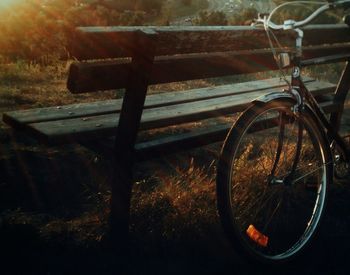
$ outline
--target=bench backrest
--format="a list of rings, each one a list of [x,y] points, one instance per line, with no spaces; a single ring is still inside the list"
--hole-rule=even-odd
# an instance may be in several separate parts
[[[125,88],[130,75],[139,69],[144,72],[148,71],[141,66],[152,65],[147,77],[149,84],[155,84],[231,75],[251,73],[277,69],[275,62],[271,53],[265,31],[254,27],[240,26],[214,27],[191,27],[79,27],[70,42],[70,54],[79,61],[71,65],[68,81],[68,87],[71,92],[76,93]],[[350,49],[350,31],[348,26],[344,24],[334,25],[312,25],[304,28],[304,58],[314,58],[337,54],[348,53]],[[284,47],[283,51],[292,51],[295,43],[295,31],[279,31],[275,34]],[[133,64],[132,60],[136,60],[139,68]]]
[[[73,39],[71,53],[79,60],[122,58],[118,60],[88,62],[80,62],[72,64],[68,81],[68,86],[71,92],[82,92],[120,88],[125,88],[122,107],[115,135],[113,155],[115,160],[113,164],[115,177],[112,184],[111,217],[111,228],[116,231],[116,236],[121,236],[120,232],[126,233],[128,229],[129,214],[132,180],[132,169],[135,156],[135,145],[145,101],[148,85],[152,84],[193,79],[246,73],[276,69],[275,63],[271,54],[264,30],[246,27],[116,27],[93,28],[79,28]],[[349,53],[350,31],[346,25],[323,25],[305,27],[305,57],[310,58],[345,53]],[[350,67],[346,65],[342,79],[339,83],[337,90],[350,90]],[[277,37],[288,47],[293,47],[295,32],[277,32]],[[183,146],[183,139],[172,143],[178,148]],[[339,120],[339,116],[331,117],[331,122]],[[208,140],[207,134],[200,137]],[[167,151],[170,145],[164,143]],[[342,92],[340,98],[346,95]],[[196,139],[192,142],[199,143]],[[341,55],[338,60],[342,60]]]

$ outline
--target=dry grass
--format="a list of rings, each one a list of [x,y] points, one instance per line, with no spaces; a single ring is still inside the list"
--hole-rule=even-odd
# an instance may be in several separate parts
[[[2,181],[4,191],[11,190],[6,196],[12,196],[18,191],[27,203],[20,203],[16,208],[16,199],[9,204],[3,203],[1,209],[1,221],[7,224],[29,224],[36,228],[45,239],[60,238],[70,236],[77,242],[85,245],[98,242],[107,231],[110,194],[109,180],[112,170],[108,162],[91,152],[70,146],[49,149],[18,136],[13,143],[8,142],[0,147],[2,154],[0,160],[4,168]],[[189,231],[192,227],[201,232],[201,226],[212,224],[216,220],[215,195],[215,187],[213,175],[214,163],[210,166],[195,163],[195,159],[186,157],[178,162],[187,164],[183,165],[173,164],[171,168],[155,164],[147,164],[151,169],[141,167],[142,173],[138,172],[134,190],[132,206],[132,224],[134,235],[149,233],[154,237],[158,234],[169,239],[175,238],[179,231]],[[60,63],[53,66],[43,67],[39,65],[19,62],[15,64],[0,64],[0,111],[5,111],[67,104],[114,98],[119,94],[115,91],[102,93],[75,95],[70,94],[65,87],[67,67],[70,63]],[[182,90],[190,88],[209,86],[207,81],[196,81],[155,86],[151,87],[151,93],[172,90]],[[13,170],[24,169],[25,173],[16,175]],[[89,171],[88,175],[80,174],[78,170]],[[24,186],[16,184],[12,186],[11,182],[23,182]],[[58,206],[52,206],[53,202],[59,202]],[[173,127],[173,131],[182,131]],[[193,127],[192,123],[186,127]],[[77,185],[72,187],[67,185]]]
[[[216,215],[215,182],[213,175],[214,162],[208,167],[199,167],[194,164],[193,157],[190,161],[188,168],[173,167],[174,172],[170,175],[163,171],[154,171],[156,175],[147,180],[137,181],[134,190],[132,204],[132,215],[134,230],[140,232],[151,233],[155,230],[167,239],[177,239],[182,232],[193,230],[200,234],[209,225],[217,222]],[[149,217],[144,220],[145,216]]]
[[[66,86],[67,73],[70,62],[62,62],[47,66],[43,66],[38,64],[30,64],[21,62],[6,64],[0,64],[0,112],[20,109],[37,108],[47,106],[54,106],[73,103],[116,98],[116,92],[114,91],[101,93],[72,95],[67,89]]]
[[[133,202],[136,216],[148,209],[155,209],[164,204],[165,210],[164,218],[168,224],[164,234],[170,234],[176,224],[189,224],[194,225],[196,216],[201,213],[209,219],[213,218],[213,210],[208,209],[204,202],[214,205],[214,200],[213,178],[207,177],[207,169],[202,165],[196,168],[193,159],[188,168],[177,166],[175,175],[170,175],[165,172],[161,177],[157,178],[158,187],[150,192],[143,193],[138,191],[142,185],[147,190],[149,172],[145,171],[144,178],[137,182],[135,188],[135,193]],[[11,64],[0,64],[0,110],[2,111],[58,105],[114,98],[120,94],[116,91],[90,94],[72,95],[66,88],[67,69],[70,63],[64,62],[44,67],[37,64],[29,64],[21,62]],[[245,80],[269,77],[271,72],[243,76],[237,76],[218,79],[190,81],[163,85],[156,85],[151,87],[151,93],[166,91],[182,90],[235,82]],[[199,127],[204,123],[216,123],[210,121],[184,125],[184,130],[174,126],[166,129],[155,130],[151,135],[158,135],[164,132],[171,132],[186,131],[186,127]],[[35,146],[27,147],[23,145],[27,150],[32,151]],[[189,222],[178,222],[185,217]],[[163,166],[158,169],[168,171]],[[108,209],[108,202],[103,205]],[[153,173],[158,171],[150,171]]]
[[[13,143],[9,141],[4,142],[1,138],[0,150],[0,230],[4,238],[11,240],[3,247],[20,247],[24,242],[13,243],[21,234],[19,228],[23,226],[26,232],[33,230],[33,234],[28,236],[28,240],[34,240],[52,249],[48,257],[50,261],[59,261],[65,259],[73,265],[74,260],[62,257],[56,260],[56,248],[73,246],[73,256],[77,247],[94,247],[101,243],[103,236],[107,232],[110,194],[109,182],[113,168],[108,161],[80,147],[68,146],[48,149],[37,145],[34,141],[15,137]],[[206,250],[207,264],[212,260],[213,252],[218,254],[213,266],[213,271],[217,269],[216,261],[222,261],[221,257],[232,256],[225,239],[222,236],[216,211],[215,184],[215,161],[220,146],[214,146],[178,155],[138,164],[135,170],[135,183],[133,191],[131,219],[131,235],[133,239],[145,241],[150,258],[159,252],[153,252],[163,246],[167,248],[172,245],[180,247],[175,251],[191,259],[192,252],[187,252],[189,243],[195,247],[202,245]],[[0,66],[0,111],[59,105],[103,99],[114,98],[119,95],[116,91],[89,95],[71,95],[65,87],[67,62],[48,67],[41,67],[34,64],[15,63]],[[239,81],[239,77],[225,79],[188,82],[156,86],[152,87],[152,92],[167,90],[178,90]],[[245,79],[264,78],[266,74],[250,75]],[[92,253],[92,262],[97,260],[98,251]],[[183,131],[175,127],[170,127],[167,131]],[[82,266],[88,263],[82,256]],[[186,264],[182,263],[178,269],[186,268]],[[216,253],[224,247],[226,252]],[[152,133],[157,136],[163,130]],[[105,264],[105,258],[98,263]],[[204,236],[205,240],[196,242]],[[194,265],[197,271],[198,265]]]

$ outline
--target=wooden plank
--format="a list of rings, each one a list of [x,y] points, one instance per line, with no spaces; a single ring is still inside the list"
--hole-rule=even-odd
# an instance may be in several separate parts
[[[256,55],[244,55],[219,53],[215,54],[209,54],[180,56],[162,57],[157,57],[151,75],[150,84],[157,84],[206,78],[251,73],[275,69],[271,53],[265,53]],[[73,63],[71,69],[76,74],[69,74],[68,88],[72,93],[91,92],[99,90],[106,90],[124,88],[126,84],[127,78],[123,77],[128,69],[128,64],[115,64],[111,60],[108,66],[109,70],[105,70],[106,62],[101,63]]]
[[[135,144],[135,151],[137,160],[145,160],[156,157],[177,152],[195,148],[203,146],[217,142],[223,141],[225,138],[232,125],[230,124],[226,124],[224,125],[211,126],[207,128],[198,129],[185,133],[164,137]]]
[[[197,102],[193,102],[144,110],[141,121],[140,129],[144,130],[149,129],[162,127],[199,120],[242,111],[246,108],[251,101],[260,96],[267,93],[280,91],[279,88],[243,94],[205,100]],[[45,142],[51,143],[74,142],[80,139],[92,139],[114,135],[118,120],[118,116],[114,114],[103,115],[84,118],[78,118],[59,121],[55,121],[36,123],[26,125],[26,130],[31,132]],[[334,86],[327,86],[324,90],[317,81],[307,84],[308,89],[316,95],[328,94],[334,91]]]
[[[220,125],[208,128],[201,129],[178,135],[173,135],[161,138],[148,141],[142,142],[135,144],[136,157],[139,161],[161,156],[165,154],[177,153],[178,152],[203,146],[218,142],[222,142],[226,137],[228,132],[232,126],[230,123],[226,125]],[[327,113],[332,112],[340,107],[339,104],[334,103],[330,101],[328,101],[320,104],[321,108]],[[104,148],[110,150],[112,143]]]
[[[85,92],[105,90],[117,89],[126,87],[127,80],[130,73],[131,67],[130,68],[131,60],[129,59],[123,59],[119,60],[107,61],[97,63],[87,62],[78,63],[76,62],[71,64],[69,70],[67,82],[67,89],[74,93],[76,91]]]
[[[162,155],[169,154],[194,148],[199,147],[224,140],[232,124],[223,124],[199,129],[192,130],[189,132],[178,134],[174,134],[164,137],[154,139],[147,141],[136,143],[135,148],[136,159],[139,161],[148,159]],[[114,143],[114,137],[110,138],[90,141],[83,141],[81,144],[95,151],[107,156],[110,156]]]
[[[144,32],[153,32],[157,34],[156,38],[157,48],[156,55],[166,55],[190,53],[226,51],[251,50],[269,48],[269,42],[263,29],[250,26],[164,26],[162,27],[79,27],[70,40],[70,53],[79,60],[88,59],[99,59],[131,56],[133,52],[143,46],[139,38]],[[310,25],[303,28],[304,32],[304,40],[303,42],[304,46],[350,42],[350,33],[347,25],[343,24],[326,25]],[[283,46],[295,46],[295,32],[291,30],[288,31],[275,31],[278,40],[282,42]]]
[[[348,52],[346,53],[339,53],[331,55],[321,56],[323,57],[312,58],[307,60],[303,60],[301,63],[301,67],[309,66],[314,65],[326,64],[343,62],[348,61],[350,58],[350,53]]]
[[[151,75],[150,84],[156,84],[214,77],[220,77],[230,75],[236,75],[266,71],[276,70],[277,66],[272,56],[270,48],[266,50],[237,52],[196,54],[176,56],[157,57]],[[92,92],[103,90],[117,89],[126,87],[127,76],[129,73],[129,60],[111,60],[113,61],[93,62],[76,62],[71,65],[67,85],[68,89],[73,93]],[[304,59],[314,58],[328,56],[333,54],[350,53],[350,44],[348,45],[333,45],[304,48]]]
[[[200,129],[193,130],[189,132],[179,134],[171,135],[165,137],[157,138],[147,141],[136,143],[135,146],[136,159],[139,161],[143,161],[152,158],[168,154],[176,153],[190,149],[203,146],[217,142],[222,142],[225,138],[229,130],[233,126],[230,124],[221,124],[223,125],[212,126]],[[106,139],[80,142],[85,146],[105,155],[111,155],[114,144],[114,138],[110,138]],[[327,113],[333,112],[339,108],[339,104],[327,101],[320,104],[323,110]]]
[[[119,113],[121,109],[122,99],[108,100],[89,103],[83,103],[52,107],[13,111],[4,114],[3,118],[6,123],[16,128],[23,124],[33,123],[82,117],[103,115],[104,114]],[[272,78],[270,79],[258,80],[254,81],[223,85],[205,88],[194,89],[183,91],[164,92],[156,94],[148,95],[145,102],[144,109],[166,106],[214,98],[231,95],[254,92],[254,91],[280,87],[285,87],[285,82],[279,78]],[[305,76],[305,84],[315,80]],[[325,87],[332,84],[320,82],[320,86]]]

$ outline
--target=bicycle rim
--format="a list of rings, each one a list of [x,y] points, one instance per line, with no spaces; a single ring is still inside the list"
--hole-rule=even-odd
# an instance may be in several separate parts
[[[293,113],[292,109],[294,104],[290,102],[277,100],[266,104],[256,104],[241,116],[230,133],[225,143],[219,163],[218,168],[217,184],[219,213],[224,226],[235,246],[241,249],[250,256],[261,262],[282,262],[292,259],[303,251],[315,234],[325,208],[327,185],[330,178],[331,168],[329,149],[318,125],[308,111],[299,117]],[[302,143],[298,151],[298,141],[302,131]],[[283,117],[285,127],[279,127]],[[294,166],[296,171],[291,171]],[[299,127],[303,127],[301,132]]]

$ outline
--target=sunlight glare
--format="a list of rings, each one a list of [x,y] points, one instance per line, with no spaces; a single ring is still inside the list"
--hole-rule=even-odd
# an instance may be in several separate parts
[[[21,1],[24,1],[22,0],[0,0],[0,8],[9,7],[11,5],[16,4]]]

